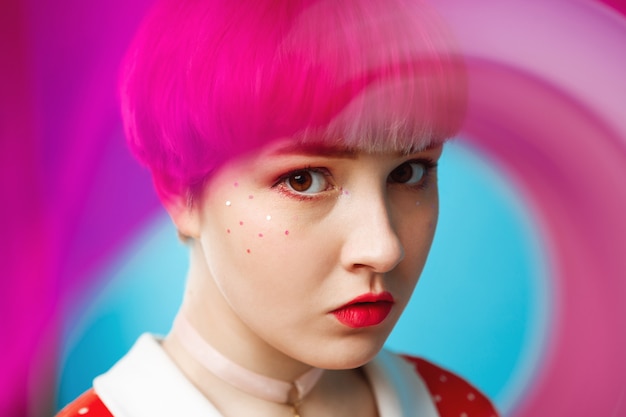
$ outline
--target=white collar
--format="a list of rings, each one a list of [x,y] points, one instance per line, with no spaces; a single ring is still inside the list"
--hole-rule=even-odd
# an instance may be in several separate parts
[[[215,407],[188,380],[165,352],[156,338],[148,334],[143,334],[128,353],[107,372],[94,380],[94,389],[103,402],[115,417],[168,417],[174,415],[183,415],[187,417],[223,417]],[[427,388],[410,363],[387,351],[382,350],[376,358],[363,368],[371,384],[377,403],[380,417],[437,417],[438,414]]]

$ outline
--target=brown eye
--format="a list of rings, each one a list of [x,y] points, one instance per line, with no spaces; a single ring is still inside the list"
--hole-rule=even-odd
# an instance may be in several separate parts
[[[424,178],[426,172],[426,168],[423,163],[415,162],[407,162],[402,164],[393,170],[389,175],[390,182],[412,185],[417,184]]]
[[[288,181],[289,187],[295,191],[300,192],[305,192],[310,188],[313,183],[313,178],[310,172],[306,171],[300,171],[289,176]]]
[[[305,169],[292,172],[283,178],[283,184],[295,193],[306,194],[314,194],[322,192],[328,189],[329,183],[324,172],[316,169]]]

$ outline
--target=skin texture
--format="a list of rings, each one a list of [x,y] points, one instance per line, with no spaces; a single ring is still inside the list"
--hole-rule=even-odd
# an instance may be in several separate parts
[[[313,366],[334,370],[351,370],[369,362],[379,351],[409,300],[426,260],[433,238],[438,212],[438,197],[435,165],[442,151],[441,146],[412,154],[388,153],[369,154],[349,149],[318,146],[292,147],[280,142],[263,149],[260,153],[233,161],[212,176],[201,199],[191,207],[170,211],[181,233],[191,237],[191,263],[182,310],[206,341],[234,361],[256,372],[287,381],[293,380]],[[331,312],[363,294],[390,291],[395,301],[390,313],[381,324],[355,329],[340,323]],[[328,393],[344,391],[332,387],[342,380],[363,398],[367,383],[358,371],[327,372],[309,401]],[[164,347],[210,398],[217,380],[197,369],[176,342],[168,338]],[[364,415],[370,415],[374,404],[363,400]],[[330,403],[327,397],[319,403]],[[221,401],[229,395],[221,393]]]

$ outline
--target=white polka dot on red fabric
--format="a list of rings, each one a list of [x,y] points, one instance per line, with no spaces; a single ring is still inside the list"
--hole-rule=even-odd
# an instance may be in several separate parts
[[[446,382],[447,380],[447,376],[445,374],[441,374],[439,378],[440,381],[442,382]]]
[[[440,395],[436,395],[434,396],[433,397],[434,401],[436,402],[440,402],[442,399]]]
[[[83,407],[79,409],[78,412],[79,415],[84,415],[88,413],[89,412],[89,408],[87,407]]]
[[[476,397],[475,398],[475,394],[470,392],[467,396],[467,399],[470,401],[474,401]]]
[[[468,414],[464,412],[462,412],[459,417],[468,417]]]

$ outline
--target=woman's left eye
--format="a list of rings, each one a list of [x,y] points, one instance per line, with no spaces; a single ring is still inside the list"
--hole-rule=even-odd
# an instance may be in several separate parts
[[[389,182],[408,185],[418,185],[426,176],[430,167],[429,163],[424,161],[409,161],[400,165],[389,174]]]

